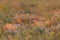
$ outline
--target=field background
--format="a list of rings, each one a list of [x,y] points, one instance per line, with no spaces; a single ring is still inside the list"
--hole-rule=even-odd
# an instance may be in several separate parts
[[[60,0],[0,0],[0,40],[60,40]],[[6,27],[8,28],[5,28]]]

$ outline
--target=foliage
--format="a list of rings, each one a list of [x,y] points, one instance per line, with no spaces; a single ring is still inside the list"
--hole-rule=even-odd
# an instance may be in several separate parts
[[[60,22],[60,12],[58,14],[58,11],[60,11],[60,4],[60,0],[14,0],[16,1],[8,0],[10,1],[2,0],[4,1],[1,0],[0,5],[0,40],[60,40],[60,28],[59,30],[60,26],[59,24]],[[5,29],[4,28],[6,24],[12,24],[12,26],[8,25],[8,26],[9,27]],[[11,29],[14,31],[9,30],[8,28],[10,27],[10,28],[13,27],[17,29],[13,30],[15,29]],[[18,21],[19,20],[22,22],[17,23]],[[55,10],[58,10],[56,13]],[[55,13],[53,13],[54,10]],[[34,21],[35,20],[37,21]],[[38,26],[35,26],[36,25]],[[5,31],[6,30],[8,31]]]

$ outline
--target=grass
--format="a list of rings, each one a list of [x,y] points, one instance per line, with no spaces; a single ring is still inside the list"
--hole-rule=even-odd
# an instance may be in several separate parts
[[[58,16],[57,17],[55,13],[54,15],[52,12],[53,10],[54,12],[56,11],[54,10],[60,10],[60,0],[10,0],[6,1],[6,0],[4,2],[4,0],[0,2],[0,40],[60,40],[60,29],[59,28],[60,26],[57,25],[60,23],[60,16],[59,17],[60,14],[58,12],[58,11],[57,12],[57,14],[59,14]],[[16,28],[14,33],[14,31],[9,31],[11,30],[3,31],[6,29],[3,29],[6,24],[18,24],[17,26],[20,25],[22,26],[20,28]],[[18,21],[18,17],[20,21],[21,20],[19,23],[16,21]],[[37,20],[39,21],[35,21],[37,22],[35,24],[34,20]],[[37,24],[40,23],[40,25]],[[17,27],[14,25],[13,25],[13,26]],[[37,26],[34,25],[36,24]],[[20,17],[22,18],[19,18]]]

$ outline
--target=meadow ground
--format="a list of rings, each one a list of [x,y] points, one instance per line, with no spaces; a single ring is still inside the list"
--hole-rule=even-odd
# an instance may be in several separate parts
[[[60,40],[60,0],[0,0],[0,40]]]

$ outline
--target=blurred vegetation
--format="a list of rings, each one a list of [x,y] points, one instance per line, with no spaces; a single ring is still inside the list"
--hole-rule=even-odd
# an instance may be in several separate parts
[[[0,40],[60,40],[60,12],[57,11],[60,11],[60,0],[0,0]],[[5,28],[6,27],[8,28]]]

